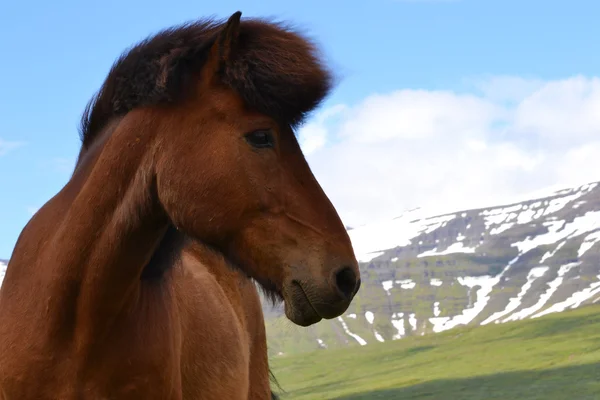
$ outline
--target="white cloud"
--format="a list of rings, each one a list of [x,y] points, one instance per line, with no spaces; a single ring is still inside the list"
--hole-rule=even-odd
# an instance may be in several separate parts
[[[533,78],[526,78],[515,76],[489,76],[467,79],[466,82],[467,84],[483,94],[488,99],[498,102],[507,101],[505,102],[519,101],[541,88],[546,82]]]
[[[525,134],[530,133],[538,134],[548,140],[557,141],[561,143],[575,141],[579,142],[589,140],[599,136],[600,132],[600,79],[586,79],[582,77],[576,77],[568,80],[549,82],[534,93],[523,99],[518,108],[515,117],[515,128]]]
[[[0,156],[6,155],[8,152],[13,150],[25,144],[23,142],[13,141],[7,141],[0,138]]]
[[[343,114],[346,109],[345,105],[338,105],[333,107],[326,109],[320,113],[310,122],[303,126],[299,133],[299,142],[302,147],[304,154],[307,155],[318,150],[326,145],[327,135],[327,130],[326,123],[335,117]]]
[[[473,95],[446,91],[401,90],[383,94],[374,94],[355,106],[341,105],[332,110],[325,110],[300,130],[299,137],[313,171],[336,206],[346,223],[353,225],[396,216],[403,210],[421,206],[442,212],[500,203],[522,193],[535,191],[553,185],[569,186],[600,179],[600,79],[577,77],[557,81],[545,82],[515,77],[494,77],[478,81]],[[331,116],[337,116],[339,120],[332,124]]]

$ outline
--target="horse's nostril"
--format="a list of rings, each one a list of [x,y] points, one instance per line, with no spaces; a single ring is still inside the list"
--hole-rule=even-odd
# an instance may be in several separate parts
[[[350,267],[343,267],[335,273],[335,284],[337,288],[342,295],[347,298],[351,297],[354,293],[357,285],[357,277],[355,271]]]

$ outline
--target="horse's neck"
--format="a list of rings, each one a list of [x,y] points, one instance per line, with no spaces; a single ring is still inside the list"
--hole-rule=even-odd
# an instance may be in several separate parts
[[[145,149],[150,148],[150,144],[126,132],[120,132],[118,137],[107,137],[84,156],[68,184],[40,212],[40,221],[47,221],[29,226],[29,237],[47,233],[46,244],[37,256],[37,264],[53,271],[53,276],[45,281],[53,297],[62,303],[52,305],[53,310],[62,307],[70,309],[77,324],[78,340],[89,341],[99,338],[115,317],[135,294],[142,272],[168,228],[168,220],[158,203],[152,166],[153,161]],[[76,293],[76,302],[72,301],[65,290]],[[55,214],[54,229],[49,228],[48,221],[52,219]],[[44,228],[37,231],[35,226]],[[24,252],[29,251],[25,244]]]
[[[252,343],[256,340],[260,341],[264,339],[260,333],[264,330],[264,321],[259,294],[256,286],[252,280],[238,268],[229,263],[223,254],[200,242],[192,240],[187,240],[179,253],[185,268],[202,269],[210,274],[226,295],[240,322],[248,331]]]

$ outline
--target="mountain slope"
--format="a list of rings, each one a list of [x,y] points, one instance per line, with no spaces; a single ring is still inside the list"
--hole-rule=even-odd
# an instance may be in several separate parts
[[[350,233],[361,267],[363,283],[359,294],[345,315],[335,320],[322,322],[309,328],[298,328],[285,321],[280,308],[275,309],[265,306],[271,355],[397,340],[405,337],[445,331],[461,325],[486,325],[533,318],[600,301],[600,185],[594,183],[571,189],[567,189],[517,203],[422,218],[426,211],[414,210],[386,223],[354,229]]]
[[[496,400],[519,399],[561,400],[568,399],[587,400],[598,399],[600,391],[600,306],[596,305],[510,324],[490,325],[483,327],[464,327],[434,335],[420,336],[392,342],[380,343],[358,348],[350,348],[273,358],[271,367],[282,388],[281,399],[316,400],[322,399],[355,400],[363,399]]]

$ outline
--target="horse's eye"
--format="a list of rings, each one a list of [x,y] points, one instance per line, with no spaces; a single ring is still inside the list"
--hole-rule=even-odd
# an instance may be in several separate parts
[[[251,145],[256,148],[270,148],[274,147],[274,140],[271,130],[258,130],[248,133],[245,137],[247,142]]]

